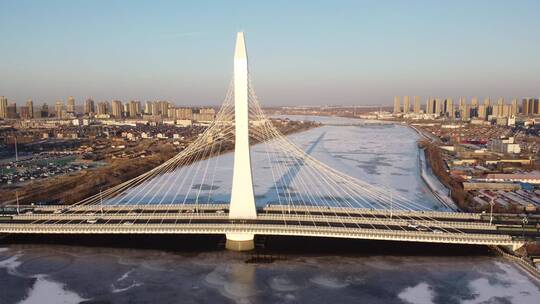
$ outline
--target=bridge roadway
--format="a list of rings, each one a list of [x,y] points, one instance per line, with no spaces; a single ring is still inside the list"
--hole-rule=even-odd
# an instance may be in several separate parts
[[[390,217],[420,220],[430,219],[441,221],[471,223],[486,223],[489,219],[489,214],[469,213],[441,212],[437,211],[410,211],[370,209],[337,207],[319,206],[298,206],[276,205],[267,205],[258,209],[258,214],[293,214],[298,215],[344,217],[369,218],[386,218]],[[21,213],[27,215],[30,213],[42,215],[45,219],[51,214],[59,213],[66,214],[87,214],[91,215],[99,213],[116,214],[147,213],[154,214],[169,214],[190,213],[194,212],[203,213],[219,213],[228,211],[229,204],[171,204],[149,205],[140,204],[142,205],[92,205],[76,206],[56,205],[34,206],[20,206]],[[521,215],[511,214],[496,214],[493,223],[498,224],[521,223],[522,219]],[[17,208],[16,206],[6,206],[13,214]],[[538,222],[540,219],[535,219],[533,214],[529,220]],[[505,220],[498,220],[503,217]],[[2,211],[0,207],[0,216]]]
[[[524,243],[516,238],[521,235],[521,231],[507,231],[499,230],[499,224],[484,222],[480,214],[454,213],[430,211],[421,213],[408,211],[396,211],[332,207],[267,205],[259,210],[256,220],[231,220],[228,216],[228,204],[202,205],[146,205],[114,206],[101,205],[83,206],[25,206],[20,208],[22,214],[13,214],[0,222],[0,233],[51,234],[191,234],[213,234],[246,233],[266,235],[310,236],[381,240],[408,241],[438,243],[497,245],[511,246],[517,248]]]
[[[482,218],[481,214],[475,213],[462,213],[431,211],[415,211],[389,210],[358,208],[319,206],[298,206],[276,205],[270,204],[258,209],[258,213],[275,213],[316,214],[341,215],[348,216],[361,216],[386,217],[391,214],[396,216],[426,218],[426,217],[443,220],[461,220],[480,221]],[[220,210],[225,211],[229,209],[229,204],[141,204],[137,205],[92,205],[70,206],[65,205],[21,206],[18,208],[23,211],[30,211],[41,214],[50,214],[56,212],[82,213],[111,212],[123,213],[134,212],[192,212],[196,211],[203,212],[214,212]],[[16,209],[17,206],[11,205],[6,208]]]

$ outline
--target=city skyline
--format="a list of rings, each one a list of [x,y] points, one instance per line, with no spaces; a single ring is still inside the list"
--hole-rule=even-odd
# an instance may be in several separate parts
[[[394,95],[447,96],[499,96],[507,99],[538,96],[538,69],[539,33],[530,30],[538,27],[540,20],[534,16],[540,4],[532,0],[515,3],[478,1],[472,4],[464,1],[436,5],[421,1],[402,3],[380,4],[364,2],[265,4],[216,2],[211,6],[192,3],[177,4],[166,2],[139,5],[135,8],[123,1],[82,3],[49,2],[45,4],[30,2],[3,2],[0,6],[0,32],[7,47],[0,49],[0,94],[22,106],[29,97],[38,105],[74,96],[79,106],[90,96],[95,100],[169,100],[180,105],[206,105],[219,104],[231,76],[225,57],[234,51],[229,41],[238,29],[246,30],[251,47],[249,56],[259,59],[250,72],[257,75],[255,86],[268,105],[320,105],[325,104],[356,105],[391,105]]]

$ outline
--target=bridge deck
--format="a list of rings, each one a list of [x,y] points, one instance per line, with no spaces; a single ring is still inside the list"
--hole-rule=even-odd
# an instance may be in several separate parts
[[[47,224],[0,224],[0,232],[4,233],[45,234],[214,234],[247,233],[257,235],[311,236],[312,237],[325,237],[359,239],[402,241],[437,243],[488,245],[521,246],[522,242],[513,240],[510,236],[502,235],[480,234],[445,233],[437,234],[430,232],[408,231],[395,231],[379,229],[374,229],[339,227],[313,227],[290,225],[250,224],[236,224],[232,223],[206,224],[181,223],[177,224],[133,224],[129,225],[107,224],[78,224],[51,225]]]
[[[20,208],[24,214],[15,214],[5,217],[0,223],[0,233],[59,234],[85,234],[89,233],[104,234],[213,234],[244,233],[268,235],[312,236],[380,240],[409,241],[420,242],[518,246],[522,241],[513,239],[512,235],[517,236],[521,231],[514,232],[500,231],[497,224],[491,225],[482,219],[481,214],[456,213],[431,211],[427,212],[346,208],[338,207],[268,205],[260,209],[256,219],[248,220],[229,220],[229,204],[218,204],[184,205],[172,204],[170,205],[128,205],[116,206],[104,205],[70,206],[61,205],[49,206],[25,206]]]

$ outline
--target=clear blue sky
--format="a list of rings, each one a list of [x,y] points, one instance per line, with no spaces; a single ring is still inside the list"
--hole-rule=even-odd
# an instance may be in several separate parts
[[[335,104],[391,104],[393,95],[507,97],[540,96],[540,1],[261,1],[44,1],[0,0],[0,94],[20,103],[28,98],[33,98],[37,104],[73,95],[79,104],[89,96],[97,100],[123,99],[167,99],[180,104],[219,104],[232,77],[232,58],[236,31],[245,30],[253,82],[264,105]]]

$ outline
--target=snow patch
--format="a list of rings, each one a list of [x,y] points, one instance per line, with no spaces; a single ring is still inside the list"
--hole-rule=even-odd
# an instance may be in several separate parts
[[[17,273],[16,269],[23,263],[19,261],[19,257],[22,255],[18,254],[10,257],[4,260],[0,260],[0,268],[5,268],[9,274],[16,275]]]
[[[126,287],[122,288],[116,288],[113,284],[112,289],[112,293],[118,293],[126,291],[132,288],[137,287],[143,285],[142,283],[135,282],[130,285]]]
[[[335,289],[339,288],[343,288],[348,287],[349,283],[336,277],[330,276],[325,276],[322,275],[311,278],[310,281],[318,285],[323,287]]]
[[[408,303],[415,304],[433,304],[434,293],[432,289],[428,283],[422,282],[413,287],[408,287],[398,294],[398,297],[402,300]]]
[[[531,282],[527,276],[523,274],[511,265],[500,262],[494,262],[505,273],[497,273],[494,275],[498,282],[498,283],[491,284],[487,278],[481,278],[474,280],[469,283],[469,287],[475,292],[475,298],[467,301],[464,301],[463,304],[470,304],[484,302],[488,302],[493,298],[508,298],[512,303],[529,304],[537,304],[540,297],[540,290]]]
[[[30,291],[27,297],[18,304],[74,304],[86,300],[75,293],[64,289],[64,287],[62,284],[52,281],[46,280],[46,275],[37,275],[36,277],[37,279],[34,285]]]
[[[133,269],[125,273],[118,279],[117,278],[117,282],[123,281],[123,280],[127,279],[127,278],[133,271]]]
[[[295,285],[289,277],[282,275],[281,276],[277,276],[270,279],[269,284],[272,289],[281,292],[287,292],[294,291],[300,288],[298,287],[300,286]]]

